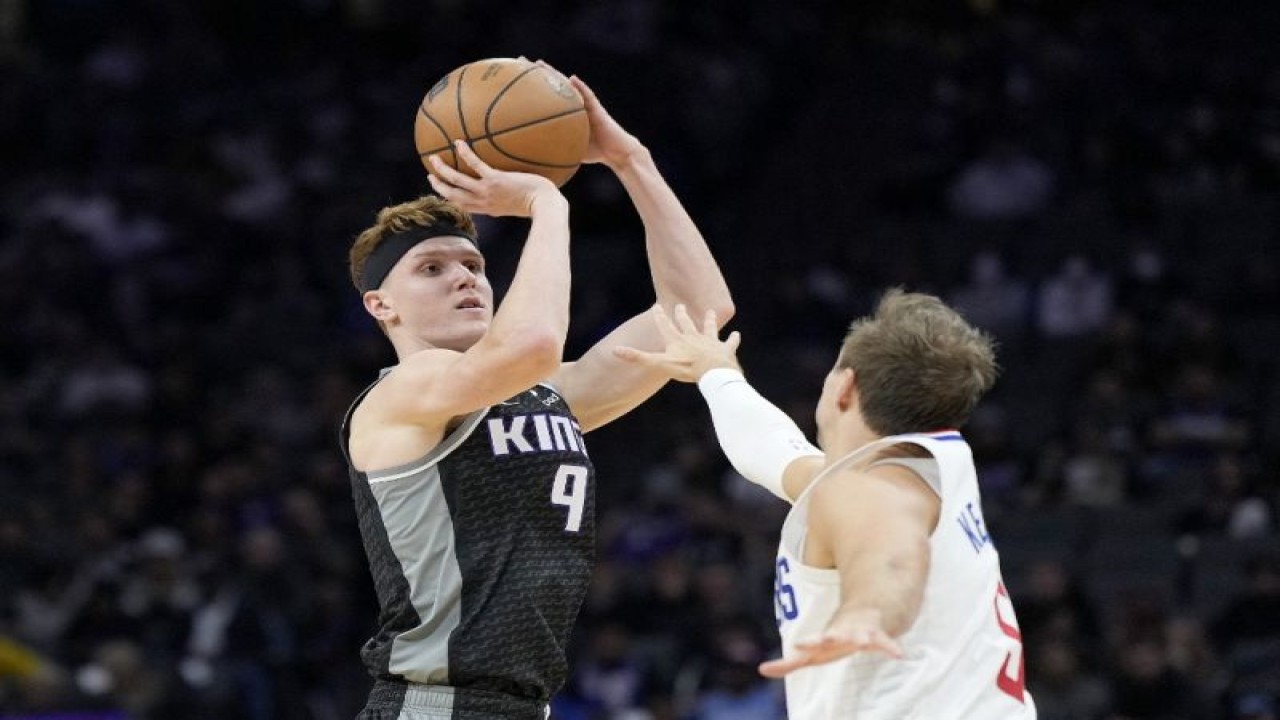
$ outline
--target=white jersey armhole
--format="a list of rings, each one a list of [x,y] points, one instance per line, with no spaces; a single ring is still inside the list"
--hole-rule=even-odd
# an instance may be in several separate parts
[[[896,465],[904,467],[917,475],[941,498],[942,494],[942,487],[941,470],[938,460],[932,456],[925,458],[889,458],[872,463],[869,467],[873,467],[885,465]]]
[[[869,464],[867,468],[889,464],[902,466],[919,476],[939,497],[943,499],[941,467],[932,445],[907,436],[892,436],[870,443],[824,468],[795,501],[792,512],[784,523],[781,540],[782,545],[808,573],[835,573],[833,569],[813,568],[802,564],[808,537],[807,520],[795,522],[795,518],[807,515],[810,496],[817,484],[858,458],[863,457],[875,448],[901,443],[910,443],[924,449],[929,455],[925,457],[886,458]]]

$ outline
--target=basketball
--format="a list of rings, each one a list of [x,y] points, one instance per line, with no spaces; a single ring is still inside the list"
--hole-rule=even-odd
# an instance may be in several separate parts
[[[522,59],[494,58],[469,63],[452,71],[430,88],[418,109],[414,132],[416,148],[425,167],[429,156],[438,155],[448,165],[469,173],[467,166],[460,167],[451,142],[456,139],[466,140],[480,158],[496,169],[534,173],[545,176],[560,186],[569,180],[580,166],[589,141],[589,123],[583,99],[564,76],[549,68]]]

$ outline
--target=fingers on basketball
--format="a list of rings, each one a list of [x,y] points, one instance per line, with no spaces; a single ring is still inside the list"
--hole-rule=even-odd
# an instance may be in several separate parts
[[[454,140],[453,144],[458,157],[464,164],[474,171],[475,175],[482,178],[493,172],[492,167],[486,163],[478,156],[468,143],[462,140]]]
[[[469,177],[462,171],[460,162],[456,165],[447,162],[439,155],[435,156],[436,164],[436,174],[442,179],[453,185],[461,185]]]
[[[598,104],[598,100],[593,91],[577,74],[569,76],[569,81],[582,97],[588,106]]]
[[[475,183],[475,179],[463,172],[452,167],[436,154],[431,157],[431,166],[433,171],[428,178],[434,188],[438,190],[443,186],[451,190],[459,188],[468,189]]]

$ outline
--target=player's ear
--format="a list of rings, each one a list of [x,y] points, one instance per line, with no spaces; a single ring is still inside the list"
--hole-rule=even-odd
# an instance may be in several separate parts
[[[395,313],[389,301],[381,291],[375,290],[369,290],[362,297],[363,304],[367,312],[373,317],[379,321],[385,323],[394,317]]]
[[[856,402],[857,390],[856,374],[853,368],[846,367],[837,371],[837,380],[836,393],[837,405],[841,411],[846,411]]]

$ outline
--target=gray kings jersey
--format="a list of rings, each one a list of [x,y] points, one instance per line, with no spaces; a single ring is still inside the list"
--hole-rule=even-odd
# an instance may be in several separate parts
[[[594,474],[578,424],[561,396],[551,386],[539,385],[503,402],[470,414],[433,449],[415,462],[363,474],[351,467],[348,445],[350,416],[372,385],[353,404],[343,421],[340,439],[348,463],[358,520],[380,607],[377,632],[362,648],[363,663],[376,678],[454,687],[455,710],[509,707],[512,718],[542,707],[567,679],[566,647],[594,565]]]

